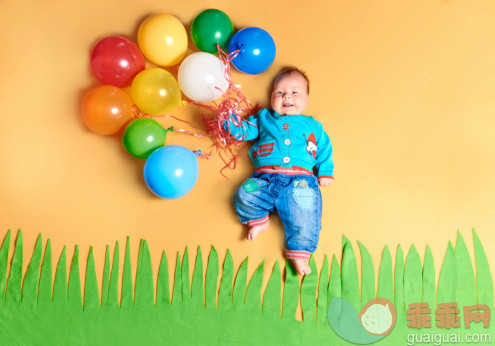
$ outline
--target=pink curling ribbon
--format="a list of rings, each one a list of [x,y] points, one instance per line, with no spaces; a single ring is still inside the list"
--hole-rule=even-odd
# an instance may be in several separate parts
[[[133,112],[135,118],[145,117],[154,119],[157,118],[172,118],[178,121],[185,123],[194,128],[199,130],[204,131],[204,130],[191,124],[190,122],[178,118],[178,117],[170,115],[154,115],[144,114],[140,112],[139,108],[135,105],[133,105],[132,113]],[[197,137],[208,137],[207,135],[203,135],[182,129],[177,129],[172,126],[167,129],[167,131],[172,131],[179,132]],[[195,155],[203,158],[210,159],[212,155],[211,156],[211,151],[209,154],[203,153],[199,150],[200,151],[192,151]]]
[[[193,128],[205,132],[204,135],[181,129],[169,128],[168,130],[179,132],[197,137],[209,137],[213,142],[214,149],[207,154],[200,151],[201,150],[194,151],[195,155],[208,159],[212,156],[212,151],[215,150],[226,165],[220,170],[220,174],[227,178],[223,172],[227,168],[232,170],[236,168],[237,161],[239,156],[238,152],[241,142],[232,136],[229,131],[224,129],[223,124],[227,121],[230,130],[231,123],[236,127],[245,128],[245,121],[241,114],[246,117],[250,115],[256,110],[238,88],[233,84],[231,73],[231,61],[238,55],[239,49],[229,54],[225,52],[217,45],[220,59],[225,67],[225,77],[229,84],[220,102],[213,102],[206,104],[192,101],[188,103],[210,110],[210,114],[201,114],[205,129],[202,129],[193,125],[189,122],[170,115],[155,115],[142,114],[138,108],[134,105],[133,112],[136,117],[162,118],[169,117],[187,124]]]
[[[241,115],[249,116],[255,109],[247,99],[234,84],[231,75],[231,61],[238,55],[239,49],[229,54],[223,51],[219,45],[217,45],[220,59],[224,65],[225,69],[225,77],[229,85],[220,102],[213,102],[210,104],[205,104],[194,102],[191,103],[209,110],[212,114],[201,114],[206,129],[206,133],[212,140],[217,153],[226,165],[219,171],[225,177],[223,171],[228,168],[232,170],[236,168],[237,160],[239,156],[237,153],[241,142],[232,136],[229,131],[224,129],[224,123],[229,120],[228,124],[229,130],[231,125],[230,122],[236,127],[245,128],[245,122]]]
[[[145,117],[154,119],[157,118],[167,118],[169,117],[187,124],[192,127],[199,130],[204,131],[204,130],[191,124],[190,122],[180,119],[175,116],[171,115],[156,115],[144,114],[140,112],[140,111],[136,105],[134,105],[132,111],[134,115],[136,118]],[[181,129],[175,129],[172,127],[168,129],[167,130],[180,132],[198,137],[207,137],[207,135],[203,135],[197,134],[196,133]]]

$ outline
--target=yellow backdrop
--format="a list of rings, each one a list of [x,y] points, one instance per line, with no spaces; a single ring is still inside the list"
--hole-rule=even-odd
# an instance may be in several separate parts
[[[227,12],[237,29],[253,25],[266,29],[278,45],[275,63],[265,74],[252,76],[233,71],[234,80],[251,102],[267,106],[271,79],[282,65],[293,64],[306,70],[311,80],[311,97],[308,112],[323,123],[334,144],[335,185],[323,189],[324,203],[323,231],[315,259],[320,266],[325,254],[340,256],[342,235],[366,245],[375,261],[376,270],[384,245],[390,246],[393,256],[399,243],[406,252],[413,243],[422,257],[428,243],[435,257],[437,274],[449,241],[455,243],[457,229],[463,234],[472,255],[471,228],[475,228],[486,249],[491,268],[495,268],[495,196],[495,2],[488,0],[471,1],[413,0],[404,1],[382,0],[261,1],[192,0],[167,2],[162,0],[49,1],[3,0],[0,5],[0,234],[23,229],[26,266],[38,234],[51,239],[56,258],[67,244],[69,259],[78,243],[84,256],[92,245],[100,281],[106,245],[123,244],[129,235],[134,263],[140,238],[148,240],[156,276],[162,249],[166,251],[172,270],[176,253],[188,246],[193,259],[200,244],[205,261],[211,245],[216,247],[222,260],[227,248],[231,250],[236,265],[249,255],[251,274],[263,258],[270,269],[276,259],[281,261],[283,243],[281,223],[274,217],[269,230],[253,242],[245,240],[246,228],[237,221],[230,202],[233,192],[253,170],[244,148],[238,167],[224,178],[218,173],[224,164],[219,157],[199,160],[200,176],[193,191],[179,200],[163,200],[152,195],[145,185],[142,172],[144,162],[129,155],[121,146],[119,136],[102,136],[91,132],[82,123],[80,111],[83,95],[98,83],[88,68],[91,46],[105,36],[117,34],[136,40],[138,25],[150,14],[169,13],[178,17],[187,28],[197,14],[209,7]],[[208,153],[211,142],[175,132],[168,135],[168,142]],[[201,109],[191,105],[179,108],[174,115],[201,127]],[[164,126],[191,129],[171,118],[159,120]],[[188,54],[197,50],[190,42]],[[177,67],[168,69],[176,75]]]

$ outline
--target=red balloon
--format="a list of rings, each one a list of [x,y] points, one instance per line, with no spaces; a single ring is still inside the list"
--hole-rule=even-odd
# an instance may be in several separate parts
[[[90,59],[91,69],[95,77],[102,83],[108,85],[113,85],[122,88],[130,85],[134,77],[145,68],[145,60],[143,54],[135,43],[123,36],[109,36],[98,41],[91,51]]]

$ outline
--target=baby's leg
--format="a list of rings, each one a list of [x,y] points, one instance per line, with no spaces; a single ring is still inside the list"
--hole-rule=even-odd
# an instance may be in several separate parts
[[[319,234],[321,229],[321,195],[316,177],[312,176],[303,177],[298,176],[282,191],[276,204],[276,207],[285,229],[285,253],[286,257],[291,263],[295,270],[301,275],[305,275],[311,273],[308,261],[312,253],[316,250],[319,238]]]
[[[247,222],[249,229],[247,237],[248,240],[253,241],[254,241],[257,236],[268,229],[269,221],[269,217],[267,216],[259,220],[252,220]]]
[[[262,179],[250,177],[236,192],[233,198],[236,212],[241,222],[248,225],[249,229],[247,237],[248,240],[252,241],[261,233],[268,229],[269,222],[268,213],[274,211],[274,200],[268,189],[268,182]]]
[[[306,275],[311,273],[311,270],[308,264],[309,257],[311,256],[311,253],[303,251],[297,251],[285,250],[286,257],[290,262],[292,266],[297,273],[301,275]]]

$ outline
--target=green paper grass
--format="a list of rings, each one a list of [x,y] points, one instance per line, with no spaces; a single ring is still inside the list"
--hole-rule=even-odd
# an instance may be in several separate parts
[[[358,242],[361,260],[361,279],[358,275],[356,257],[351,242],[344,236],[341,263],[334,254],[330,264],[326,255],[320,270],[313,257],[309,263],[312,272],[301,280],[286,260],[285,269],[275,262],[264,290],[263,279],[266,263],[260,263],[252,276],[248,277],[248,258],[236,267],[228,250],[220,270],[219,256],[215,248],[211,247],[207,263],[203,263],[202,252],[199,247],[191,269],[188,247],[182,257],[177,253],[173,277],[169,275],[167,255],[163,251],[155,284],[148,242],[140,241],[136,270],[133,276],[129,238],[125,248],[123,272],[119,272],[120,247],[117,241],[111,257],[111,249],[106,246],[101,288],[98,286],[92,247],[88,251],[85,278],[80,278],[79,261],[79,246],[75,247],[67,277],[67,251],[64,247],[58,259],[52,283],[52,252],[50,240],[43,245],[42,236],[38,237],[26,272],[22,274],[23,252],[22,232],[18,233],[12,250],[10,230],[6,235],[0,249],[0,344],[7,344],[157,344],[245,344],[270,345],[283,343],[294,344],[351,344],[338,336],[328,323],[328,307],[333,298],[343,302],[350,314],[357,314],[370,299],[381,297],[393,301],[397,310],[397,322],[391,333],[383,338],[360,338],[355,335],[355,340],[378,340],[375,344],[392,345],[406,344],[409,336],[434,335],[492,335],[495,327],[483,328],[481,323],[471,322],[471,328],[465,329],[462,318],[460,328],[445,329],[435,326],[436,303],[457,302],[461,310],[464,305],[486,304],[493,310],[493,285],[487,259],[481,243],[474,231],[475,267],[471,260],[462,237],[459,232],[456,248],[448,244],[437,287],[433,259],[430,248],[426,248],[423,264],[415,247],[411,246],[405,261],[401,246],[397,248],[394,262],[387,246],[383,249],[375,296],[375,273],[372,258],[364,245]],[[427,302],[431,312],[432,327],[420,329],[408,327],[407,311],[410,304]],[[295,319],[298,305],[302,310],[303,322]],[[356,322],[358,316],[350,316]],[[119,303],[119,281],[121,286]],[[189,275],[192,268],[192,281]]]

